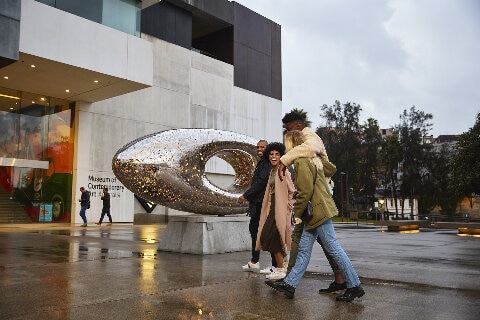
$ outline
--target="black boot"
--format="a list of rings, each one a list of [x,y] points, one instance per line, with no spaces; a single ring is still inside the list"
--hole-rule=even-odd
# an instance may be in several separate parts
[[[270,287],[276,290],[276,291],[283,292],[286,297],[290,299],[292,299],[294,295],[295,291],[295,288],[285,282],[284,282],[282,278],[281,280],[269,280],[265,281],[265,284]]]
[[[319,293],[321,294],[326,293],[333,293],[339,291],[346,290],[347,288],[346,282],[340,284],[335,281],[334,281],[332,282],[331,282],[328,288],[323,289],[319,289]]]
[[[345,293],[336,297],[336,300],[339,301],[351,302],[352,301],[356,298],[358,298],[362,297],[365,293],[362,287],[360,286],[356,286],[358,287],[349,288],[348,287]]]

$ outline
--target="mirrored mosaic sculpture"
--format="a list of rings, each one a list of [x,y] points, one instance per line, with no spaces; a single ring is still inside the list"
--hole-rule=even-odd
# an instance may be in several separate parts
[[[257,160],[255,148],[257,141],[251,137],[234,132],[210,129],[175,129],[148,135],[131,142],[119,150],[115,155],[112,161],[112,168],[115,175],[127,188],[135,194],[149,201],[177,210],[200,214],[217,215],[241,214],[246,212],[247,204],[238,205],[237,200],[249,186]],[[226,187],[221,188],[213,184],[207,177],[205,173],[205,167],[208,160],[214,157],[218,157],[226,162],[233,168],[235,175],[233,183]]]

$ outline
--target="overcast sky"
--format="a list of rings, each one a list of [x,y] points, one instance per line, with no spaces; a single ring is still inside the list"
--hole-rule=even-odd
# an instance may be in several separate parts
[[[418,110],[433,114],[431,134],[435,136],[446,134],[460,134],[470,129],[475,123],[475,116],[480,110],[480,0],[235,0],[241,4],[281,25],[282,39],[283,113],[288,112],[293,108],[302,108],[307,111],[314,129],[325,122],[320,116],[322,104],[333,105],[335,101],[358,103],[363,108],[360,119],[362,124],[370,117],[377,119],[381,128],[387,128],[400,123],[399,114],[413,106]]]

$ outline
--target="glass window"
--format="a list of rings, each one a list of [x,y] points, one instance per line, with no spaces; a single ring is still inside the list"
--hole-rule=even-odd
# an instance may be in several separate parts
[[[55,221],[70,222],[72,176],[73,172],[74,120],[74,104],[64,100],[47,97],[36,94],[16,91],[0,87],[0,192],[10,193],[10,204],[17,208],[24,208],[16,213],[12,222],[23,221],[16,219],[23,215],[31,221]]]
[[[140,13],[141,9],[139,1],[131,0],[104,0],[103,5],[102,23],[105,25],[132,35],[140,36]]]
[[[56,0],[55,7],[59,9],[76,15],[95,22],[101,23],[102,15],[102,9],[103,5],[101,0],[82,0],[80,1],[76,0]]]
[[[137,0],[37,0],[37,1],[84,18],[136,36],[140,36],[141,1]]]

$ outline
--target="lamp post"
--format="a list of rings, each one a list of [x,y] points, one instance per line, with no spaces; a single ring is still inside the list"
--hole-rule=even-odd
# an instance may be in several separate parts
[[[383,221],[384,219],[384,206],[383,206],[385,201],[384,199],[380,199],[378,200],[379,204],[379,205],[381,212],[380,220]]]
[[[380,218],[381,224],[380,222],[381,228],[381,232],[383,232],[383,228],[384,214],[384,207],[383,207],[385,200],[383,199],[379,199],[378,201],[379,205],[379,208],[381,212]]]

